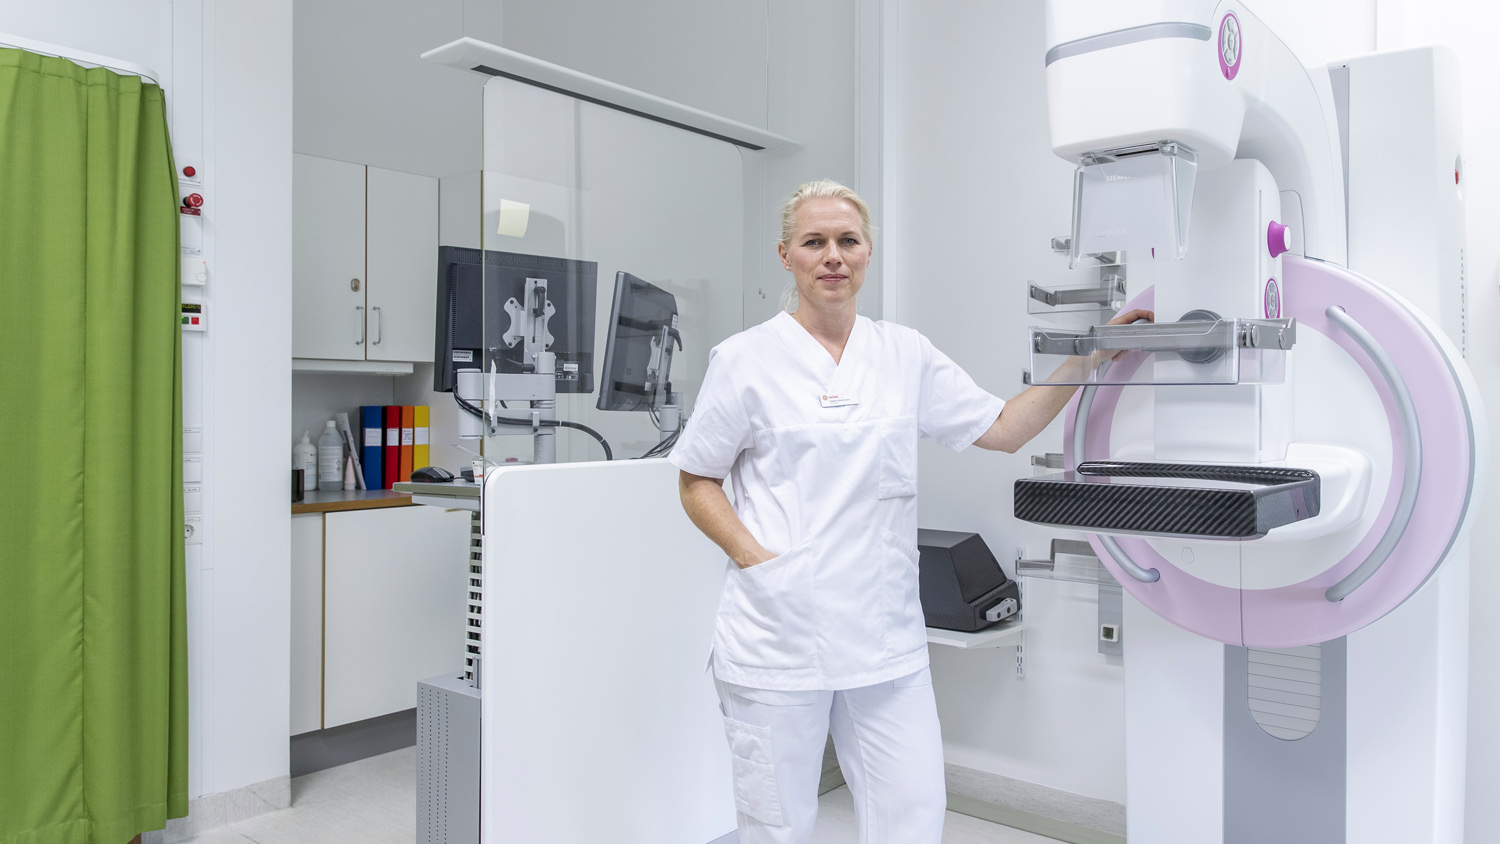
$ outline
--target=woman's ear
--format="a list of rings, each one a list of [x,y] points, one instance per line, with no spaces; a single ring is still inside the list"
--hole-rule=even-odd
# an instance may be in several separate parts
[[[784,270],[791,271],[786,245],[778,240],[777,245],[777,252]]]

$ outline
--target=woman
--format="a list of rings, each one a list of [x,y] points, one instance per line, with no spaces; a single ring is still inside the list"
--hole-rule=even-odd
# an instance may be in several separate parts
[[[784,206],[779,256],[796,281],[797,307],[716,346],[691,418],[670,458],[680,470],[680,493],[687,515],[733,562],[718,610],[712,663],[733,760],[734,787],[741,844],[790,844],[811,840],[825,739],[830,729],[854,802],[861,842],[939,843],[946,803],[941,738],[932,689],[917,572],[916,442],[924,435],[958,451],[969,445],[1015,453],[1062,410],[1074,388],[1032,387],[1007,403],[989,394],[914,329],[856,316],[856,299],[873,253],[869,211],[853,190],[821,180],[800,187]],[[721,486],[727,475],[735,486],[732,507]],[[1126,323],[1151,314],[1136,310],[1113,321]]]

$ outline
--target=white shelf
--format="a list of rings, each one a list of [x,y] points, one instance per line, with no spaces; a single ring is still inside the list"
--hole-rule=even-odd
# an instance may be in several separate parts
[[[387,375],[411,375],[415,368],[411,362],[362,361],[292,358],[292,369],[293,373],[325,373]]]
[[[1023,638],[1027,625],[1018,621],[1011,621],[997,626],[973,633],[927,627],[927,638],[929,643],[965,649],[971,649],[1019,645],[1023,642]]]
[[[597,77],[468,37],[464,37],[421,54],[424,60],[482,74],[505,77],[721,139],[754,150],[773,149],[793,142],[771,132]]]

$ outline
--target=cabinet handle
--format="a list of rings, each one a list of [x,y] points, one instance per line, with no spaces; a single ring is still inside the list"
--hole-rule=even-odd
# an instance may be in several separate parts
[[[372,309],[377,318],[377,336],[372,345],[377,345],[381,344],[383,337],[383,312],[381,307],[375,305]]]
[[[366,334],[366,328],[363,312],[365,306],[355,306],[356,318],[356,327],[358,338],[355,342],[356,345],[364,345]]]

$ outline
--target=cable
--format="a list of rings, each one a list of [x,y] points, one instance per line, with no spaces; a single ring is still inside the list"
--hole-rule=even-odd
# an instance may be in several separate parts
[[[682,419],[677,429],[666,438],[654,445],[639,457],[634,459],[645,459],[665,456],[670,454],[686,424],[686,419]]]
[[[677,440],[677,435],[675,432],[666,439],[659,442],[646,452],[636,459],[647,459],[667,456],[671,451]]]
[[[581,431],[590,435],[600,444],[605,454],[605,459],[608,461],[614,460],[611,448],[605,439],[596,431],[588,427],[578,423],[567,421],[559,420],[553,423],[549,423],[564,428],[569,428]],[[544,425],[550,424],[543,421]]]
[[[497,424],[527,427],[534,427],[531,420],[500,416],[487,419],[486,413],[463,398],[455,391],[453,395],[461,409],[483,420]],[[542,427],[550,427],[569,428],[581,431],[590,435],[599,443],[603,450],[607,461],[614,460],[612,450],[607,441],[595,430],[578,423],[562,420],[540,420],[537,424]]]

